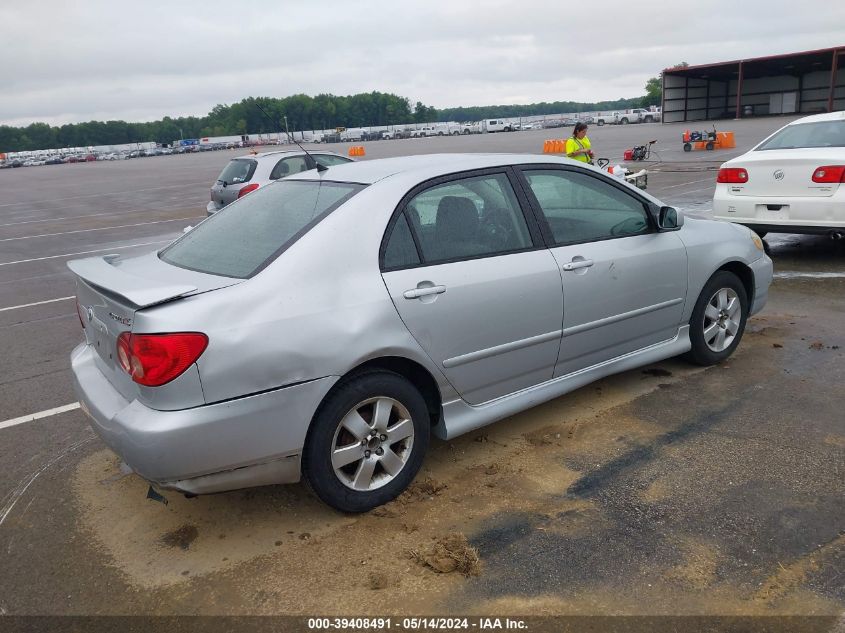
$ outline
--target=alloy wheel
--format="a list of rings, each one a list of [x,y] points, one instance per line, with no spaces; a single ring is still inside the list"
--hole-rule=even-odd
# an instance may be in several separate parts
[[[710,350],[717,353],[721,352],[730,347],[739,331],[742,315],[741,304],[738,294],[731,288],[721,288],[710,298],[704,311],[703,326],[704,340]]]
[[[410,458],[413,451],[414,433],[414,423],[407,408],[400,402],[392,398],[382,396],[368,399],[355,405],[340,421],[333,437],[331,460],[335,475],[347,487],[357,491],[370,491],[386,485],[400,473]]]

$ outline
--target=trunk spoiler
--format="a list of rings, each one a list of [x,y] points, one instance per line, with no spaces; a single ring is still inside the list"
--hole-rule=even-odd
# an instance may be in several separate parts
[[[194,285],[170,283],[140,277],[123,271],[111,262],[120,259],[120,255],[111,254],[103,256],[71,261],[67,263],[68,268],[81,279],[90,284],[122,297],[139,308],[148,307],[154,305],[195,292],[198,288]]]

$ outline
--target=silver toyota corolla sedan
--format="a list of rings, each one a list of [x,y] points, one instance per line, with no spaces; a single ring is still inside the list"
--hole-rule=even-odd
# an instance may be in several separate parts
[[[395,498],[418,473],[432,433],[447,440],[556,397],[605,376],[681,354],[705,366],[726,359],[740,343],[747,317],[764,307],[773,269],[757,235],[739,225],[686,217],[645,193],[584,164],[545,155],[429,155],[353,163],[305,172],[262,188],[212,216],[159,252],[128,259],[110,255],[69,262],[77,278],[78,307],[86,339],[71,353],[75,388],[96,432],[138,474],[160,487],[198,494],[306,479],[320,498],[341,511],[364,511]]]

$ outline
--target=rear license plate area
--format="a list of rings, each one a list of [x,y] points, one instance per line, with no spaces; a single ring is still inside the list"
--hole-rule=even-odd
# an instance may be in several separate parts
[[[778,204],[758,204],[756,207],[756,218],[763,220],[789,220],[789,205],[787,204],[782,205]]]

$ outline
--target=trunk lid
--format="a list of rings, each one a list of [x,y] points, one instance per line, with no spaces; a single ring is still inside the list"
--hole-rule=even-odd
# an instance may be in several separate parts
[[[237,184],[224,186],[221,181],[217,181],[211,188],[211,200],[217,204],[218,208],[222,208],[233,202],[237,199],[239,191],[244,185]]]
[[[129,401],[139,395],[138,386],[120,366],[116,352],[117,339],[123,332],[132,331],[136,312],[183,297],[234,285],[244,280],[206,274],[179,268],[161,261],[155,252],[123,261],[119,255],[107,255],[68,262],[68,266],[77,278],[77,297],[86,340],[97,353],[97,365],[112,385]]]
[[[774,198],[805,197],[831,197],[841,185],[837,183],[815,183],[812,179],[814,171],[823,165],[845,165],[845,149],[832,148],[805,148],[774,150],[759,150],[750,152],[725,164],[724,167],[742,167],[748,172],[748,182],[743,184],[728,184],[728,190],[732,195]]]
[[[237,200],[240,190],[250,182],[254,175],[257,167],[257,161],[251,158],[235,158],[230,161],[222,171],[217,180],[211,189],[211,199],[221,208]]]

